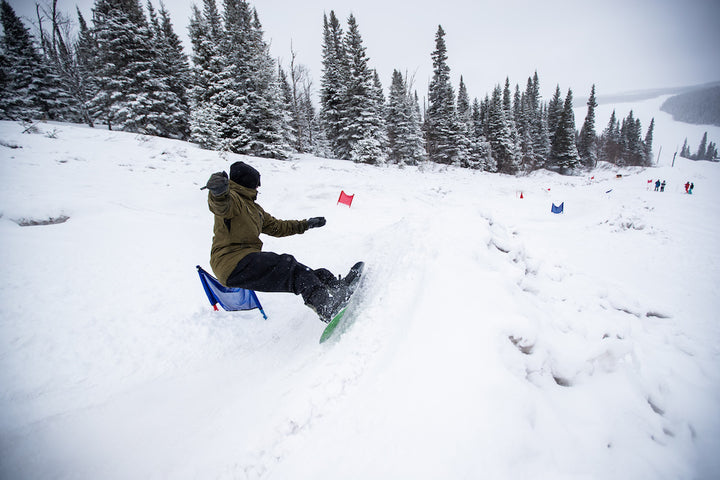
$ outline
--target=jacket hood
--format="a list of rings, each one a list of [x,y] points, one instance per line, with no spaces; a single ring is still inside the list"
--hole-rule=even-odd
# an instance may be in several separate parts
[[[235,191],[243,197],[254,201],[257,199],[258,193],[256,189],[249,188],[241,185],[231,180],[230,179],[229,184],[231,190]]]

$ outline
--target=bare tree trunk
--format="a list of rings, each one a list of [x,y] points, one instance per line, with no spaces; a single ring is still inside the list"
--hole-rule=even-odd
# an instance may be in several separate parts
[[[40,41],[44,56],[47,58],[48,53],[46,50],[46,45],[44,33],[43,29],[43,25],[42,18],[40,12],[40,5],[36,2],[36,13],[38,21],[38,25],[40,36]]]
[[[298,80],[299,73],[296,69],[295,62],[296,53],[293,49],[291,41],[291,55],[290,70],[292,89],[292,104],[293,120],[297,128],[296,145],[296,149],[300,152],[304,152],[303,143],[303,135],[304,137],[303,126],[300,118],[299,111],[298,88],[299,78]]]

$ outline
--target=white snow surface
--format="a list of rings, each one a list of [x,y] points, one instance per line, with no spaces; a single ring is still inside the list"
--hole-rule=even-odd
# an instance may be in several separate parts
[[[720,476],[720,185],[720,164],[670,158],[685,136],[695,149],[704,130],[717,142],[720,128],[679,124],[657,110],[662,98],[616,109],[622,119],[632,107],[646,129],[651,115],[656,119],[655,152],[663,145],[659,167],[643,169],[603,165],[588,174],[569,177],[543,171],[516,177],[431,165],[420,167],[375,167],[307,156],[281,161],[220,154],[183,142],[66,124],[39,124],[39,133],[24,133],[20,124],[0,121],[0,476],[5,479],[410,479],[711,479]],[[368,263],[353,326],[332,342],[317,343],[325,324],[293,294],[258,294],[270,319],[264,321],[258,312],[213,312],[195,272],[196,263],[208,268],[213,221],[202,186],[210,175],[241,158],[261,171],[260,205],[283,220],[325,215],[327,226],[287,238],[264,237],[265,250],[292,254],[305,264],[343,274],[359,259]],[[601,132],[612,108],[602,106],[595,121]],[[341,190],[355,195],[351,208],[336,203]],[[663,194],[647,187],[650,179],[668,182]],[[19,226],[66,216],[64,224]],[[684,193],[685,181],[695,182],[693,196]],[[563,203],[564,214],[551,214],[551,205]],[[583,121],[585,108],[576,110],[577,125]]]

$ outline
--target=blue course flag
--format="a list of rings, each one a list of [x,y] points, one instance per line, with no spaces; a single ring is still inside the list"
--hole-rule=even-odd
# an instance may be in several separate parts
[[[563,213],[564,209],[564,202],[557,206],[553,203],[552,205],[551,212],[556,214]]]
[[[225,311],[233,311],[259,309],[264,319],[268,319],[254,291],[241,288],[233,288],[222,285],[218,280],[203,269],[198,264],[197,269],[202,284],[209,301],[213,307],[217,308],[218,303]]]

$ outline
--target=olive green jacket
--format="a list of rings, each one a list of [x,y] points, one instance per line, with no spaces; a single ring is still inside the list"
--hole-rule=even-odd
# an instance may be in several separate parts
[[[216,197],[209,193],[208,198],[209,209],[214,215],[214,234],[211,251],[210,264],[215,275],[224,285],[240,260],[250,253],[261,251],[263,243],[258,237],[262,233],[273,236],[280,237],[303,233],[308,229],[307,220],[279,220],[264,211],[262,207],[255,202],[257,195],[257,190],[244,187],[230,180],[228,193]]]

